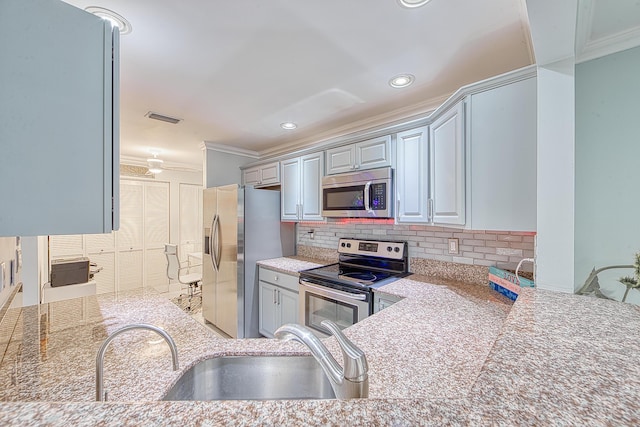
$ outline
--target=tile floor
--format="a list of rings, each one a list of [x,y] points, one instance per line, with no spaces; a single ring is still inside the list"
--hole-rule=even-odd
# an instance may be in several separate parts
[[[204,325],[210,329],[219,336],[224,337],[213,325],[205,320],[202,313],[202,310],[198,310],[197,312],[191,314],[191,317],[195,320]],[[168,292],[164,292],[161,294],[165,296],[170,300],[177,297],[181,294],[185,294],[187,289],[173,289],[173,285]]]

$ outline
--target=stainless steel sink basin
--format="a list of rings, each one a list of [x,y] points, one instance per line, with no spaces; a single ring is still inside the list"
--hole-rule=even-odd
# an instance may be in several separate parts
[[[163,399],[168,401],[185,400],[263,400],[286,399],[334,399],[335,395],[331,386],[321,367],[312,356],[226,356],[204,360],[198,363],[184,373]]]

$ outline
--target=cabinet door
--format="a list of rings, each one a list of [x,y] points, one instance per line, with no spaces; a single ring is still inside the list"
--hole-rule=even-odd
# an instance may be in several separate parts
[[[358,143],[355,145],[356,155],[356,169],[369,169],[383,167],[391,165],[391,136],[385,136],[383,137],[369,140]]]
[[[112,53],[117,60],[118,50],[112,44],[111,26],[98,17],[59,1],[40,1],[3,0],[0,4],[0,50],[3,56],[0,71],[0,139],[3,153],[0,159],[0,182],[6,183],[3,187],[3,204],[0,213],[0,236],[26,236],[60,234],[102,233],[113,229],[112,207],[113,181],[118,179],[118,160],[112,161],[117,154],[118,132],[114,132],[114,112],[117,116],[117,104],[113,104],[113,81],[118,67],[112,67]]]
[[[274,333],[277,328],[277,317],[276,313],[277,305],[277,288],[274,286],[263,281],[259,281],[259,332],[263,335],[272,338]]]
[[[352,143],[351,145],[342,146],[329,149],[325,151],[327,166],[327,175],[346,172],[350,172],[354,170],[356,163],[355,155],[356,155],[355,147]]]
[[[259,184],[260,180],[260,169],[261,168],[257,167],[255,168],[247,169],[243,171],[243,179],[242,181],[244,185],[255,185]]]
[[[299,158],[285,160],[281,164],[281,219],[284,221],[295,221],[299,219],[300,191],[300,163]]]
[[[301,181],[300,185],[301,191],[301,219],[306,221],[313,220],[323,220],[322,213],[322,192],[321,185],[323,166],[323,153],[317,153],[301,157],[300,161],[301,169]]]
[[[267,165],[260,166],[260,176],[259,185],[269,185],[278,184],[280,181],[280,173],[279,162],[275,162]]]
[[[430,194],[431,202],[430,211],[431,221],[435,224],[450,224],[465,225],[465,187],[463,115],[464,109],[464,102],[460,102],[457,106],[446,112],[430,125],[430,131]]]
[[[472,95],[470,106],[470,146],[467,150],[470,154],[471,170],[469,179],[471,195],[470,204],[470,222],[472,228],[481,230],[536,231],[536,197],[521,197],[536,194],[537,105],[536,98],[536,78],[530,78]],[[504,204],[507,200],[514,200],[506,210]]]
[[[282,288],[278,288],[278,300],[280,315],[279,327],[285,324],[294,323],[299,323],[298,308],[298,294],[294,292]]]
[[[397,197],[396,216],[398,222],[414,222],[423,223],[429,220],[427,213],[428,191],[428,141],[429,129],[425,126],[397,134],[397,153],[396,186]]]

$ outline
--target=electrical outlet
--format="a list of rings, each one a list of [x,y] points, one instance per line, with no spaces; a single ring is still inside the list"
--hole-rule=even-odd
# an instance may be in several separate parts
[[[459,242],[457,238],[451,238],[449,239],[448,240],[448,253],[451,254],[458,254],[459,250],[458,245]]]

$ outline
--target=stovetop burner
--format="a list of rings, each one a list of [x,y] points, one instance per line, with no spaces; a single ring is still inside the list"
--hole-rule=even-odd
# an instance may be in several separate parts
[[[375,283],[378,279],[377,275],[370,272],[357,272],[359,271],[343,272],[341,268],[339,275],[338,273],[338,278],[346,280],[353,281],[365,285],[369,285]]]
[[[385,284],[400,277],[406,276],[408,271],[407,248],[406,242],[394,242],[347,239],[340,239],[338,250],[340,262],[299,272],[301,279],[311,280],[315,283],[340,289],[347,288],[355,288],[363,290],[368,290]]]

